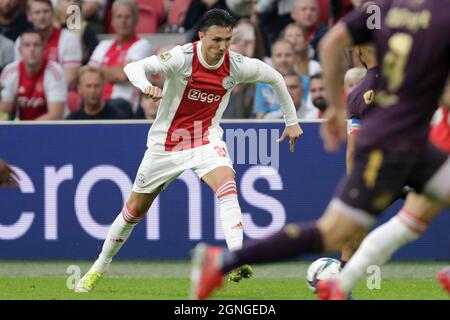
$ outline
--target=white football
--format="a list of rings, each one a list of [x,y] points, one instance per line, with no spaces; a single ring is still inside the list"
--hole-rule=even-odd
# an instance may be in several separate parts
[[[341,265],[340,261],[332,258],[324,257],[314,261],[308,268],[306,276],[307,285],[310,290],[315,293],[316,291],[316,284],[318,280],[327,280],[336,277],[340,273],[341,269],[340,265]]]

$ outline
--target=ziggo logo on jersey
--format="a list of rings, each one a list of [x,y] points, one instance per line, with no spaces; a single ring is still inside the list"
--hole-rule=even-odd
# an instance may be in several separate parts
[[[91,168],[81,176],[80,181],[74,180],[74,164],[66,164],[61,167],[45,166],[43,172],[43,181],[33,181],[27,172],[16,166],[12,166],[20,178],[20,189],[12,191],[18,199],[6,203],[7,207],[1,212],[3,217],[14,216],[15,223],[0,223],[0,240],[14,240],[26,237],[32,227],[39,227],[39,232],[46,241],[59,240],[59,228],[68,226],[67,217],[74,217],[79,224],[74,224],[71,218],[70,228],[79,228],[79,232],[87,233],[90,237],[101,240],[105,239],[111,224],[121,208],[110,209],[99,212],[92,212],[89,203],[91,193],[96,184],[102,181],[108,181],[114,183],[110,190],[95,200],[101,203],[108,203],[111,196],[121,197],[121,203],[125,203],[129,197],[133,184],[127,173],[120,168],[112,165],[98,165]],[[254,165],[247,168],[238,182],[241,198],[253,207],[266,212],[271,218],[269,224],[262,226],[255,223],[250,212],[242,212],[245,235],[251,238],[262,238],[281,229],[286,222],[286,210],[282,203],[276,198],[255,189],[255,183],[263,178],[271,191],[284,190],[283,182],[279,172],[270,166]],[[200,240],[204,238],[202,224],[202,202],[207,201],[215,201],[214,214],[214,240],[224,240],[221,224],[219,205],[217,199],[210,197],[210,193],[203,193],[200,180],[194,172],[188,170],[176,179],[185,184],[188,203],[175,203],[169,208],[160,211],[159,198],[155,199],[150,210],[145,219],[141,223],[146,227],[146,240],[160,240],[160,216],[170,214],[175,210],[187,210],[188,220],[189,240]],[[34,205],[30,208],[23,199],[31,194],[42,201],[44,205]],[[70,188],[70,197],[61,197],[61,187],[64,183],[64,188]],[[58,222],[58,217],[64,217],[65,223]],[[43,185],[43,190],[36,189],[37,185]],[[66,199],[66,203],[61,203],[61,198]],[[98,221],[109,221],[106,224]],[[14,212],[4,212],[9,210]],[[161,212],[166,210],[171,212]],[[0,217],[0,221],[5,220]],[[27,206],[28,211],[24,210]]]
[[[197,89],[190,89],[188,93],[188,98],[191,100],[195,101],[206,102],[210,103],[220,101],[221,99],[221,95],[219,95],[209,94]]]

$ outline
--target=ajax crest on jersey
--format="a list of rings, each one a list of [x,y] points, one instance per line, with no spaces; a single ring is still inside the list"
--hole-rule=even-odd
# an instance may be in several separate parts
[[[312,292],[316,293],[316,285],[319,280],[327,280],[331,279],[335,277],[339,274],[341,270],[340,263],[338,260],[331,258],[324,257],[316,260],[310,265],[307,271],[306,278],[307,283],[308,287]]]
[[[222,84],[223,88],[227,90],[233,88],[235,86],[236,82],[236,81],[232,76],[228,76],[224,78]]]

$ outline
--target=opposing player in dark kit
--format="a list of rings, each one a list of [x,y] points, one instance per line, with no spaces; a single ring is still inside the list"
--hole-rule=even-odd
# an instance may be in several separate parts
[[[326,149],[335,152],[345,140],[346,118],[340,78],[343,50],[355,44],[373,42],[377,49],[377,58],[380,63],[381,75],[376,83],[375,105],[366,116],[357,141],[353,168],[349,175],[343,178],[330,204],[321,218],[313,223],[288,224],[282,230],[268,238],[245,245],[242,249],[229,253],[218,247],[211,247],[201,244],[196,248],[193,259],[191,295],[197,299],[206,299],[214,289],[222,285],[224,274],[238,266],[247,263],[261,263],[282,260],[307,253],[336,252],[356,234],[369,229],[376,221],[378,217],[402,191],[407,184],[426,197],[418,196],[413,207],[407,207],[387,223],[388,229],[387,236],[381,240],[389,252],[377,252],[379,261],[386,261],[395,250],[419,237],[442,208],[450,203],[450,161],[448,155],[432,146],[428,141],[429,123],[437,107],[449,75],[450,65],[450,38],[441,37],[443,32],[450,32],[450,2],[445,0],[403,1],[378,1],[381,13],[381,29],[369,29],[366,23],[369,17],[365,8],[358,9],[326,35],[321,45],[321,58],[329,107],[326,115],[329,120],[323,124],[321,131]],[[326,286],[318,288],[321,298],[345,298],[348,291],[334,282],[323,282]]]

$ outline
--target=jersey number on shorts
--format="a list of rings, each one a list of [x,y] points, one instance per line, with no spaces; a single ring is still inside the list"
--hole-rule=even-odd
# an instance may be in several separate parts
[[[225,148],[224,147],[216,146],[214,148],[217,153],[220,157],[227,157],[227,152]]]

